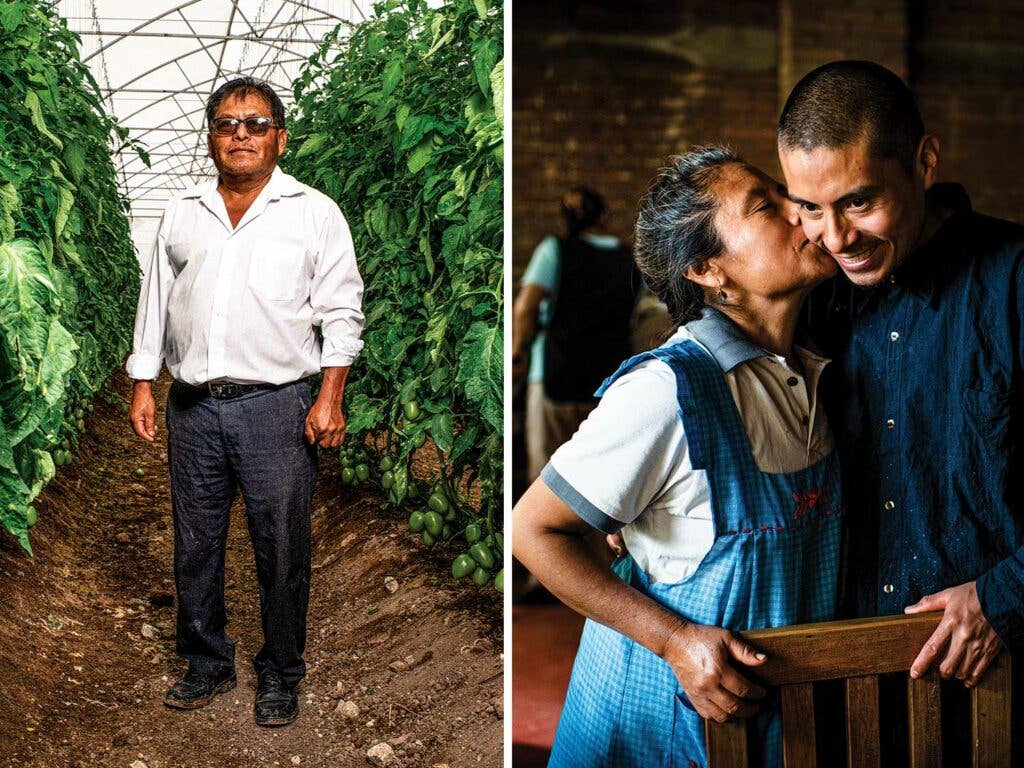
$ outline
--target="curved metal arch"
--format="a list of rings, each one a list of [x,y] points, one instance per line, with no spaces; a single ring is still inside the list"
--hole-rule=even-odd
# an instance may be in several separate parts
[[[211,43],[186,52],[164,62],[129,80],[110,90],[111,97],[121,90],[143,78],[165,67],[175,63],[195,54],[202,52],[223,43],[220,39]],[[271,43],[261,42],[257,44],[280,50],[284,52],[293,52],[291,49]]]
[[[111,40],[103,44],[95,51],[81,60],[85,64],[91,59],[101,54],[115,44],[150,25],[197,3],[203,0],[188,0],[148,20],[125,32],[117,35]],[[323,9],[297,0],[281,0],[322,14],[327,18],[335,19],[343,25],[351,22]],[[366,17],[362,10],[356,3],[352,5],[364,21]]]
[[[219,76],[216,76],[205,80],[191,84],[192,89],[183,89],[170,93],[164,95],[159,98],[149,102],[144,106],[129,114],[120,119],[120,122],[125,123],[135,116],[156,105],[161,104],[181,94],[188,93],[194,93],[208,98],[208,95],[200,94],[196,89],[216,81]],[[264,81],[276,89],[289,92],[291,87],[272,81]]]

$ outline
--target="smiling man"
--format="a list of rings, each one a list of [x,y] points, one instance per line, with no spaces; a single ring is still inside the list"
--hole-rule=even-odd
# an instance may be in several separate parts
[[[810,331],[833,360],[830,419],[840,445],[849,515],[849,568],[852,604],[860,615],[942,610],[943,620],[912,666],[915,678],[936,663],[940,674],[974,686],[1004,645],[1015,652],[1024,640],[1024,465],[1022,461],[1024,339],[1024,227],[973,212],[963,187],[937,183],[940,141],[925,130],[910,90],[897,76],[873,62],[845,61],[826,65],[807,74],[793,90],[781,114],[778,132],[779,152],[791,199],[798,203],[806,236],[833,256],[845,276],[809,302]]]
[[[167,404],[168,448],[175,538],[174,569],[178,597],[177,650],[189,663],[187,675],[168,690],[164,703],[175,709],[195,709],[235,686],[234,643],[225,631],[224,560],[230,508],[240,486],[255,554],[264,644],[252,660],[259,679],[254,719],[263,726],[284,725],[297,717],[296,686],[305,674],[304,652],[311,566],[310,520],[317,445],[334,449],[344,440],[342,402],[347,371],[362,346],[361,284],[348,225],[334,201],[276,168],[287,141],[282,102],[270,86],[254,78],[238,78],[217,88],[207,104],[208,148],[219,176],[174,197],[165,211],[142,284],[128,373],[135,381],[129,421],[138,436],[152,443],[157,433],[152,382],[165,362],[173,380]],[[313,403],[307,378],[323,371],[323,383]]]

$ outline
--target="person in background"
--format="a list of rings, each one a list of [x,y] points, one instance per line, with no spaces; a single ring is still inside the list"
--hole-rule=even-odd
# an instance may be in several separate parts
[[[793,342],[801,307],[812,288],[837,272],[834,262],[804,236],[796,209],[779,184],[726,149],[703,148],[672,159],[641,203],[634,237],[637,262],[647,284],[667,305],[679,329],[661,346],[627,360],[602,386],[600,403],[569,441],[561,446],[513,510],[513,553],[547,588],[572,609],[587,617],[551,756],[550,768],[637,768],[707,765],[703,718],[754,717],[765,766],[781,764],[778,710],[763,710],[765,691],[751,679],[766,657],[734,634],[742,630],[833,619],[838,599],[840,540],[844,510],[838,463],[824,411],[818,405],[818,382],[828,361]],[[629,553],[608,567],[601,535],[621,531]]]
[[[525,432],[529,482],[534,481],[554,450],[571,436],[597,403],[594,393],[605,377],[630,353],[630,320],[641,284],[629,248],[606,230],[606,204],[599,194],[584,187],[574,187],[560,201],[566,230],[562,237],[548,236],[538,244],[520,282],[521,287],[513,307],[512,359],[514,390],[518,392],[526,378],[527,392]]]

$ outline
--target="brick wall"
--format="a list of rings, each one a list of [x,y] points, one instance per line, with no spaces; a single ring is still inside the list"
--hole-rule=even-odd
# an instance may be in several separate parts
[[[665,156],[702,143],[726,143],[773,174],[779,173],[774,144],[774,125],[780,105],[797,79],[816,65],[835,58],[852,57],[875,59],[908,79],[920,102],[927,126],[943,140],[941,179],[964,182],[979,210],[1024,222],[1024,188],[1015,172],[1024,154],[1024,0],[984,0],[974,3],[885,2],[881,0],[745,2],[633,2],[516,0],[513,13],[513,280],[517,282],[537,241],[559,228],[557,205],[562,190],[574,184],[591,185],[607,196],[613,213],[610,228],[628,238],[636,203]]]

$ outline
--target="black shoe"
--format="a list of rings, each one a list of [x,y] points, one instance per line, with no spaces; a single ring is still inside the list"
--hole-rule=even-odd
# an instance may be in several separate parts
[[[232,689],[236,686],[237,680],[236,675],[233,669],[220,675],[204,673],[190,668],[185,677],[172,685],[165,696],[164,704],[171,708],[183,710],[190,710],[199,708],[211,702],[215,695]]]
[[[298,714],[298,698],[294,688],[284,681],[280,674],[273,670],[265,670],[260,674],[255,704],[255,721],[258,725],[268,727],[279,726],[288,724],[295,720]]]

